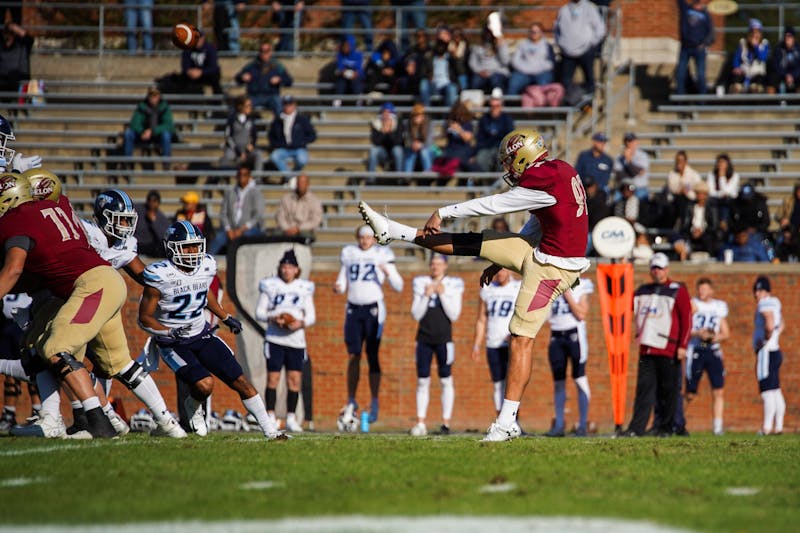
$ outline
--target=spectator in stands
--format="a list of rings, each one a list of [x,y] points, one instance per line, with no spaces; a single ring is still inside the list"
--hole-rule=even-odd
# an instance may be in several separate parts
[[[423,6],[428,3],[428,0],[391,0],[390,5],[396,8],[401,8],[396,11],[395,16],[395,25],[401,35],[401,48],[406,49],[409,44],[409,37],[413,30],[422,29],[426,28],[426,12]]]
[[[433,50],[430,43],[425,29],[417,29],[414,34],[414,44],[411,49],[405,52],[404,59],[413,58],[416,62],[418,74],[422,77],[426,77],[429,73],[425,70],[433,53]]]
[[[769,55],[769,44],[767,39],[763,37],[762,32],[763,26],[758,19],[750,19],[747,37],[741,38],[732,59],[731,84],[729,91],[734,94],[743,93],[759,93],[764,92],[766,85],[767,63]]]
[[[546,85],[554,82],[555,54],[551,45],[544,36],[544,32],[541,23],[535,22],[530,26],[528,37],[518,42],[515,50],[511,57],[511,66],[513,70],[510,76],[508,86],[508,95],[519,95],[529,85]]]
[[[135,204],[135,209],[138,215],[138,221],[134,234],[138,243],[138,253],[155,258],[163,258],[167,256],[162,243],[165,234],[171,222],[160,209],[161,197],[160,193],[156,190],[150,190],[147,194],[145,204]]]
[[[790,225],[785,225],[780,230],[776,240],[775,257],[773,261],[795,263],[800,262],[800,230]]]
[[[639,146],[639,140],[635,133],[629,132],[624,134],[623,141],[623,151],[614,162],[613,168],[615,175],[616,183],[620,184],[623,179],[627,178],[631,179],[636,188],[637,196],[642,200],[646,200],[648,196],[649,176],[650,158]]]
[[[302,22],[303,12],[306,3],[302,0],[272,0],[273,18],[280,30],[280,35],[276,50],[280,52],[294,52],[294,43],[293,32],[296,25],[299,28]]]
[[[492,219],[490,226],[493,231],[500,233],[508,233],[511,231],[508,222],[504,216],[498,216]]]
[[[142,34],[143,51],[150,52],[153,50],[153,21],[152,16],[153,0],[124,0],[125,10],[124,14],[125,18],[127,42],[127,48],[130,53],[136,53],[138,44],[137,39],[137,31],[140,27]]]
[[[469,59],[469,66],[472,72],[472,79],[470,88],[484,91],[487,95],[495,88],[505,89],[508,81],[509,71],[508,67],[510,56],[508,45],[502,35],[495,36],[489,28],[484,28],[482,35],[482,44],[471,47]]]
[[[322,221],[323,209],[321,201],[309,190],[310,180],[306,174],[301,173],[296,179],[296,185],[294,191],[285,194],[282,198],[276,214],[276,218],[279,230],[284,235],[294,237],[305,237],[307,244],[315,241],[315,231],[320,225]]]
[[[251,98],[245,95],[240,95],[235,100],[234,107],[229,116],[225,128],[225,141],[223,157],[220,162],[221,167],[237,167],[239,163],[249,160],[252,161],[254,170],[262,171],[264,162],[264,153],[256,148],[257,134],[257,128],[256,121],[261,117],[253,111],[253,104]]]
[[[712,19],[705,7],[703,0],[678,0],[678,5],[680,12],[680,21],[679,25],[681,46],[676,71],[676,94],[686,94],[686,84],[689,66],[689,60],[693,59],[695,64],[697,92],[701,94],[706,94],[706,58],[707,50],[714,40],[714,32]]]
[[[458,83],[460,90],[468,89],[469,84],[469,78],[470,72],[468,63],[470,52],[470,45],[464,34],[463,29],[456,25],[452,30],[452,38],[448,44],[448,51],[455,64]]]
[[[342,26],[346,34],[353,30],[355,18],[357,18],[364,31],[363,38],[364,46],[367,51],[371,51],[373,47],[372,22],[372,12],[366,9],[370,4],[370,0],[342,0]],[[356,50],[354,41],[352,44],[352,50]]]
[[[363,69],[363,55],[356,47],[354,36],[348,34],[342,38],[336,58],[335,80],[334,82],[336,95],[352,94],[358,95],[363,93],[364,72]],[[335,106],[341,105],[341,100],[336,100],[332,103]]]
[[[395,94],[412,96],[416,98],[421,92],[420,88],[422,80],[420,66],[417,62],[416,56],[410,55],[403,58],[401,66],[402,69],[395,81],[394,90]],[[425,70],[423,65],[422,71]]]
[[[401,58],[394,41],[388,38],[381,42],[377,49],[369,56],[366,67],[366,88],[367,92],[377,91],[387,93],[392,89],[396,78],[402,66]]]
[[[22,13],[23,1],[19,0],[17,1],[12,1],[4,2],[2,7],[0,7],[0,21],[6,21],[7,15],[11,23],[22,25]]]
[[[370,138],[371,144],[367,164],[367,171],[371,173],[376,170],[377,165],[382,165],[385,169],[399,171],[403,168],[403,132],[396,114],[394,105],[390,102],[382,104],[380,114],[370,122]],[[392,161],[391,168],[386,164]]]
[[[728,154],[722,153],[717,156],[713,170],[708,174],[707,181],[709,188],[711,198],[715,201],[719,209],[721,226],[723,230],[727,230],[730,216],[730,207],[732,202],[739,194],[740,175],[734,169]]]
[[[561,83],[567,88],[572,84],[576,68],[580,66],[584,79],[583,89],[585,93],[593,94],[595,88],[594,73],[594,60],[598,52],[598,48],[605,36],[606,30],[605,24],[596,5],[592,4],[589,0],[570,0],[559,9],[554,28],[555,41],[561,52]],[[642,186],[637,183],[637,188]]]
[[[608,197],[605,190],[599,186],[595,179],[591,174],[586,176],[581,176],[582,181],[586,194],[586,201],[588,217],[589,240],[587,246],[587,253],[592,250],[592,238],[591,240],[592,231],[597,223],[604,218],[611,215],[611,211],[608,204]]]
[[[455,61],[448,51],[448,47],[451,40],[450,29],[441,26],[437,31],[437,37],[431,54],[428,59],[424,71],[428,74],[420,80],[420,99],[425,106],[430,105],[432,96],[437,95],[441,97],[446,106],[453,106],[458,96],[458,78]]]
[[[198,94],[203,94],[205,86],[209,86],[215,94],[224,94],[220,83],[221,73],[216,47],[208,41],[204,31],[199,29],[200,36],[194,49],[190,50],[183,50],[181,58],[181,72],[171,74],[157,80],[160,90],[165,93]]]
[[[766,197],[757,191],[754,183],[749,182],[742,186],[740,193],[732,203],[731,210],[731,219],[730,223],[732,228],[745,228],[751,233],[757,234],[760,239],[765,234],[770,222],[770,218],[767,203]]]
[[[722,247],[718,256],[719,261],[724,260],[725,250],[731,250],[733,255],[733,262],[770,262],[770,258],[767,249],[759,236],[748,231],[747,227],[740,227],[735,232],[733,242]]]
[[[252,179],[252,165],[247,162],[239,165],[236,176],[236,184],[230,189],[226,190],[220,213],[220,228],[208,248],[210,254],[215,255],[222,252],[226,245],[242,237],[250,237],[262,235],[262,226],[264,218],[264,203],[261,192]]]
[[[514,129],[514,120],[503,108],[503,94],[501,89],[493,89],[489,102],[489,111],[483,114],[479,120],[476,138],[476,161],[479,168],[482,172],[493,172],[500,171],[497,154],[497,148],[504,137]]]
[[[669,173],[667,179],[667,188],[674,198],[675,206],[677,213],[683,213],[687,208],[688,201],[695,201],[695,186],[702,181],[701,175],[688,164],[688,156],[684,150],[679,150],[675,156],[675,163],[673,168]]]
[[[309,118],[305,115],[298,113],[297,104],[293,96],[287,95],[282,98],[283,112],[273,120],[270,126],[268,136],[271,152],[270,159],[280,171],[288,171],[288,161],[293,159],[295,172],[301,170],[308,162],[308,145],[314,142],[317,136],[316,131]]]
[[[23,27],[11,21],[3,27],[2,34],[2,44],[0,48],[0,92],[19,92],[22,83],[31,79],[30,62],[30,54],[35,40]],[[8,101],[8,98],[2,97],[0,101]]]
[[[700,251],[708,253],[710,257],[716,257],[719,240],[719,213],[715,205],[709,202],[709,187],[705,182],[699,181],[694,186],[693,192],[694,199],[687,202],[683,211],[679,211],[678,220],[676,225],[682,241],[688,246],[679,247],[676,243],[676,250],[681,256],[683,261],[690,252],[696,252]]]
[[[257,57],[245,65],[234,78],[237,85],[246,85],[247,95],[251,98],[253,106],[258,109],[270,109],[276,117],[281,112],[280,92],[282,87],[291,87],[293,83],[293,78],[281,62],[272,58],[273,51],[272,44],[267,41],[262,41],[259,48],[259,53]]]
[[[160,146],[161,154],[165,159],[171,157],[171,148],[175,130],[171,108],[167,102],[162,99],[160,91],[155,87],[150,87],[144,100],[137,105],[130,122],[124,133],[124,155],[128,157],[132,156],[135,144],[147,144],[156,143]],[[169,163],[165,163],[165,167],[169,168]]]
[[[212,241],[215,235],[215,231],[212,218],[208,212],[206,205],[200,202],[200,197],[198,193],[194,191],[188,191],[180,199],[182,206],[176,212],[172,222],[187,220],[199,229],[208,242]]]
[[[769,84],[767,92],[784,94],[797,92],[800,87],[799,79],[800,81],[800,47],[797,43],[795,29],[791,25],[785,28],[783,40],[774,50],[768,69]]]
[[[459,170],[468,172],[477,170],[477,165],[473,162],[474,150],[474,133],[475,129],[472,113],[464,102],[456,102],[451,109],[443,127],[443,135],[447,141],[441,155],[435,159],[431,170],[440,174],[439,184],[443,184]]]
[[[240,52],[240,30],[239,15],[244,9],[247,2],[244,0],[205,0],[202,8],[207,9],[213,7],[213,21],[215,40],[218,51],[229,51],[235,53]]]
[[[624,218],[632,224],[636,223],[639,217],[639,213],[640,201],[636,194],[637,187],[632,179],[627,177],[620,180],[619,190],[621,194],[621,199],[614,203],[613,208],[613,215]]]
[[[430,120],[423,104],[417,103],[412,107],[410,115],[403,126],[404,159],[402,170],[406,172],[414,172],[418,167],[421,172],[429,171],[432,164],[432,157],[430,149],[432,142],[432,129]]]
[[[790,226],[796,229],[800,229],[800,181],[797,181],[794,186],[791,195],[783,199],[781,208],[776,219],[778,220],[780,227]]]
[[[575,167],[582,179],[585,180],[591,177],[594,182],[606,194],[610,192],[610,187],[611,175],[614,163],[612,159],[605,151],[608,140],[607,136],[600,132],[596,132],[591,139],[592,143],[591,148],[583,151],[579,154],[576,162]]]

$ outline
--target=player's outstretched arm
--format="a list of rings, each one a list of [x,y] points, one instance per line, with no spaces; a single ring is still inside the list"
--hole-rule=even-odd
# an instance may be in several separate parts
[[[24,267],[28,252],[22,248],[14,246],[6,251],[4,264],[0,272],[0,299],[6,296],[14,287],[24,271]]]

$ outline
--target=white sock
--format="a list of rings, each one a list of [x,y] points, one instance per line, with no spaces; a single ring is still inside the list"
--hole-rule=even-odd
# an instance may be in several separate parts
[[[92,396],[82,401],[82,403],[85,413],[95,408],[101,407],[100,402],[97,396]]]
[[[493,394],[493,398],[495,409],[499,414],[502,406],[505,389],[505,380],[493,382],[494,387]]]
[[[109,401],[106,405],[101,407],[106,416],[109,416],[114,412],[113,407]]]
[[[132,391],[145,405],[151,412],[154,418],[157,423],[164,423],[172,419],[172,415],[167,408],[166,404],[152,377],[148,374],[146,377],[142,378],[138,385]]]
[[[776,405],[775,420],[775,433],[783,433],[783,425],[786,406],[785,400],[783,395],[781,389],[777,389],[773,391],[774,396]]]
[[[771,433],[773,428],[773,422],[777,406],[776,403],[776,399],[772,393],[772,389],[761,393],[764,405],[764,418],[762,428],[764,433],[767,434]]]
[[[417,234],[417,229],[392,220],[387,218],[388,224],[388,230],[389,236],[393,239],[401,240],[409,242],[414,242]]]
[[[82,403],[78,400],[73,400],[70,402],[71,404],[72,409],[82,409]]]
[[[0,375],[4,375],[18,379],[21,379],[25,381],[29,381],[29,378],[23,368],[21,360],[17,359],[13,360],[5,359],[0,359]]]
[[[184,406],[187,412],[187,416],[190,418],[196,413],[201,404],[206,402],[198,402],[193,396],[189,395],[184,402]]]
[[[716,433],[721,433],[723,430],[723,422],[722,418],[714,418],[713,421],[713,432]]]
[[[247,411],[255,417],[262,431],[266,435],[277,430],[275,422],[271,419],[267,413],[265,405],[263,400],[259,394],[254,395],[256,396],[242,400],[242,402]]]
[[[41,403],[35,403],[31,405],[32,410],[35,411],[41,411]]]
[[[11,413],[16,413],[16,406],[4,405],[3,410],[8,412]]]
[[[42,403],[41,414],[48,413],[57,418],[60,414],[60,397],[58,384],[54,376],[48,369],[37,374],[36,381]]]
[[[420,420],[426,418],[429,401],[430,377],[425,378],[418,378],[416,396],[417,412],[417,416]]]
[[[455,390],[452,376],[440,378],[441,389],[442,415],[443,421],[451,421],[455,397]]]
[[[517,413],[520,403],[516,401],[512,401],[508,399],[504,399],[497,421],[501,425],[507,427],[512,425],[516,420]]]

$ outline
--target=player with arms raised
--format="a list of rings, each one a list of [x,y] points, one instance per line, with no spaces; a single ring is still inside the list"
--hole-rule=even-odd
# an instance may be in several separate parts
[[[191,394],[185,400],[186,411],[190,419],[188,424],[197,435],[206,436],[208,429],[201,407],[212,393],[214,384],[212,374],[238,393],[246,410],[255,417],[265,436],[270,439],[282,438],[282,434],[268,415],[261,397],[247,379],[229,347],[215,335],[205,319],[203,312],[207,308],[237,335],[242,331],[241,323],[225,311],[209,288],[217,271],[217,264],[213,257],[205,253],[206,240],[198,229],[186,220],[171,224],[164,238],[164,246],[168,259],[150,264],[143,273],[145,287],[139,310],[139,321],[142,328],[153,336],[163,359],[181,381],[189,385]]]
[[[369,418],[371,423],[378,419],[378,399],[381,376],[379,357],[379,351],[386,311],[382,286],[386,279],[396,292],[402,291],[403,280],[396,268],[394,254],[391,250],[375,246],[375,236],[370,226],[360,226],[356,232],[358,245],[348,245],[343,248],[340,258],[341,267],[333,289],[337,294],[347,293],[347,300],[344,330],[345,342],[349,356],[347,368],[347,386],[348,402],[344,409],[344,418],[349,420],[357,409],[356,396],[360,374],[361,347],[365,346],[369,368],[369,382],[372,399]]]
[[[393,239],[401,239],[446,255],[479,256],[494,262],[481,276],[482,285],[488,283],[500,268],[507,268],[522,275],[522,282],[509,328],[511,334],[510,355],[505,398],[497,419],[490,427],[484,441],[505,441],[519,436],[520,430],[515,419],[523,393],[530,379],[532,368],[532,351],[535,337],[550,314],[550,306],[557,297],[577,282],[579,275],[589,267],[589,262],[584,256],[587,242],[588,222],[585,193],[578,173],[572,166],[562,160],[550,160],[541,135],[529,129],[517,129],[508,134],[501,142],[498,153],[499,161],[505,172],[504,178],[510,186],[509,191],[443,207],[433,213],[422,229],[416,229],[391,220],[373,210],[363,201],[358,204],[364,218],[374,231],[380,244],[387,244]],[[476,216],[494,216],[518,211],[530,211],[535,213],[520,233],[499,233],[489,230],[478,233],[442,233],[440,227],[443,220]],[[543,231],[538,246],[529,232],[537,217]]]

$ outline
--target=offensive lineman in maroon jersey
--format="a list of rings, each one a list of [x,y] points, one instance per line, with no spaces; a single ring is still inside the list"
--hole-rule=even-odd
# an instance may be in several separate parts
[[[505,171],[504,178],[511,187],[508,191],[443,207],[434,212],[422,229],[416,229],[393,221],[373,210],[363,201],[359,203],[359,209],[364,219],[373,229],[380,244],[386,245],[393,239],[401,239],[446,255],[480,256],[494,263],[481,275],[481,284],[488,284],[500,268],[507,268],[522,275],[522,282],[509,328],[511,339],[506,391],[501,412],[484,437],[484,441],[505,441],[519,436],[520,430],[516,422],[516,412],[532,371],[532,350],[535,336],[549,315],[552,302],[578,280],[578,275],[590,266],[585,254],[588,234],[588,220],[585,194],[578,171],[564,161],[547,159],[548,153],[541,135],[529,129],[517,129],[508,134],[501,142],[498,153],[499,161]],[[444,233],[440,231],[441,220],[477,216],[493,216],[525,210],[534,215],[519,233],[499,233],[489,230],[478,233]],[[535,244],[539,236],[536,226],[541,226],[541,240]]]

